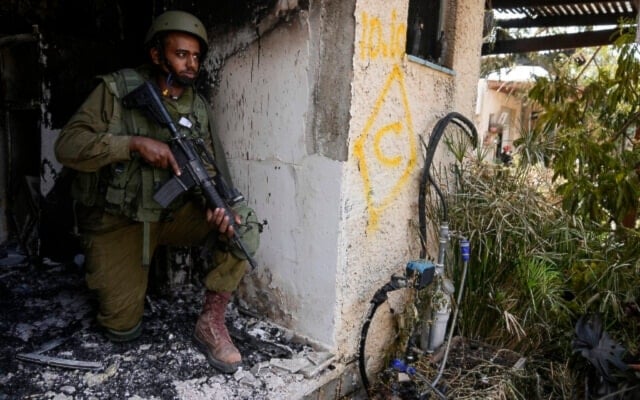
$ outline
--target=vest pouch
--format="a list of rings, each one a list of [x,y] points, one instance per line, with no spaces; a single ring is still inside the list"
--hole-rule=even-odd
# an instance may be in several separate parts
[[[106,189],[105,198],[105,210],[114,214],[121,214],[135,219],[135,211],[137,207],[136,199],[140,189],[140,163],[137,159],[129,162],[123,162],[112,164],[110,168],[111,178]]]
[[[98,206],[98,199],[101,199],[99,184],[100,180],[100,172],[77,172],[71,185],[71,192],[72,198],[82,205],[89,207]]]
[[[141,190],[139,193],[141,204],[137,211],[137,219],[144,221],[158,221],[162,219],[168,211],[173,209],[170,205],[169,210],[164,210],[160,204],[153,199],[155,192],[159,189],[160,185],[171,177],[171,171],[143,166],[141,169]]]

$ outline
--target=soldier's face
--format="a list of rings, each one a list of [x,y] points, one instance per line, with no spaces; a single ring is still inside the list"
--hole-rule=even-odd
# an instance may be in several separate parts
[[[189,34],[178,32],[171,32],[166,36],[164,46],[166,63],[162,63],[157,51],[152,52],[152,60],[166,72],[172,74],[176,82],[184,86],[188,86],[192,84],[197,77],[200,65],[201,52],[199,39]]]

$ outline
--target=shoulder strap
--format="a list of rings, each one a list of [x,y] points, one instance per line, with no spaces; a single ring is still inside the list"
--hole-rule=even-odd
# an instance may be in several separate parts
[[[125,68],[109,74],[100,76],[100,78],[104,80],[111,93],[118,98],[121,98],[125,96],[134,89],[144,83],[144,79],[140,73],[131,68]]]
[[[104,82],[110,92],[118,99],[122,98],[139,86],[144,83],[144,79],[141,74],[131,68],[125,68],[100,77]],[[114,101],[112,116],[109,126],[109,132],[116,134],[121,134],[123,130],[132,134],[138,132],[136,120],[132,112],[123,109],[120,101]]]
[[[139,86],[145,82],[144,78],[138,72],[130,68],[126,68],[119,71],[123,78],[125,90],[123,95],[127,94]]]

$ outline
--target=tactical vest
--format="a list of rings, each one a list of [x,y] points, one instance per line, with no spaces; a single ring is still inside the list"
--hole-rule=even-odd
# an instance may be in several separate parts
[[[133,155],[131,160],[111,164],[94,173],[78,173],[71,192],[75,199],[86,206],[99,207],[112,214],[125,216],[133,220],[143,222],[154,222],[162,220],[172,211],[184,204],[184,195],[180,196],[165,210],[152,197],[161,185],[171,177],[172,172],[168,169],[155,168],[147,164],[138,155]],[[172,139],[169,130],[161,126],[138,109],[128,109],[122,106],[121,99],[144,82],[144,76],[132,69],[124,69],[100,77],[110,92],[115,97],[113,113],[108,125],[107,132],[113,135],[132,135],[143,136],[166,142]],[[208,110],[205,102],[193,89],[190,96],[184,97],[174,103],[164,102],[174,121],[178,121],[182,117],[186,118],[193,124],[190,129],[178,125],[181,134],[190,137],[207,139],[209,130],[208,121]]]

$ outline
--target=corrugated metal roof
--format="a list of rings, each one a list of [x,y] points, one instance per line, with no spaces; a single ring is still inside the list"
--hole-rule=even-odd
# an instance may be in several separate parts
[[[605,15],[622,15],[626,13],[635,13],[635,7],[632,1],[549,1],[543,2],[530,1],[528,5],[522,5],[523,1],[513,1],[505,0],[503,1],[493,1],[488,3],[493,5],[494,10],[509,14],[518,14],[525,15],[531,18],[558,16]],[[543,3],[541,4],[532,4],[534,3]]]
[[[494,15],[494,23],[495,27],[507,29],[522,29],[552,27],[594,27],[594,29],[573,29],[579,33],[533,37],[522,37],[517,39],[503,38],[483,45],[483,54],[513,53],[595,46],[610,44],[616,39],[619,32],[611,26],[618,25],[623,21],[630,21],[635,24],[638,11],[637,0],[608,1],[578,0],[487,0],[484,7],[488,11],[498,11]]]

